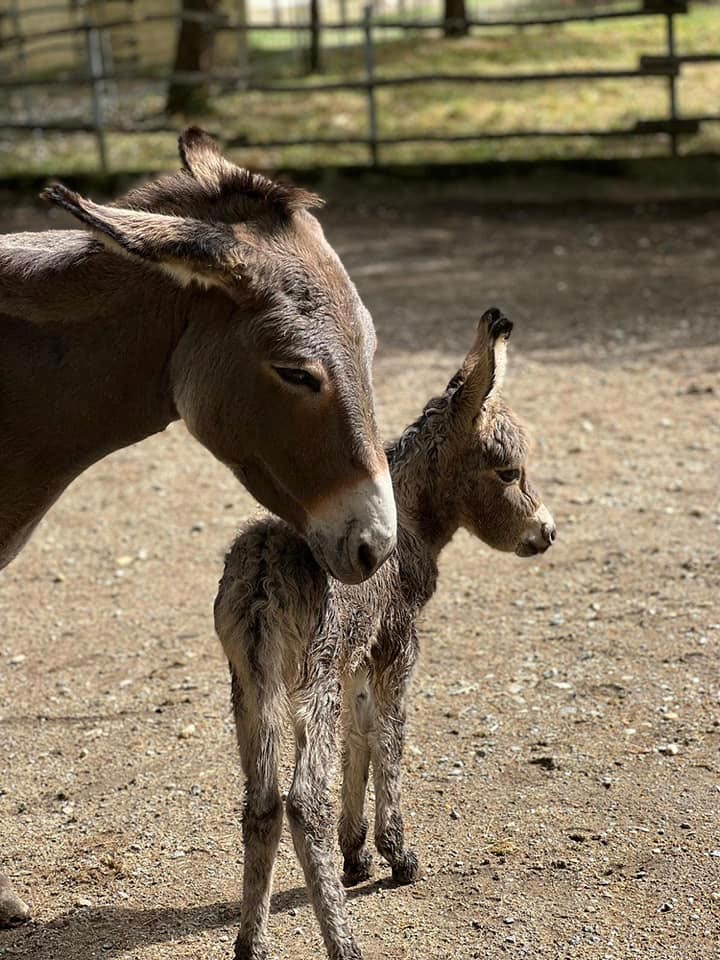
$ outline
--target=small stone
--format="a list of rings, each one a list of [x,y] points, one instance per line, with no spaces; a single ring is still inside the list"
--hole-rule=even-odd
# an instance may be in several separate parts
[[[657,748],[660,753],[664,755],[674,756],[678,754],[679,748],[676,743],[671,742],[666,744],[661,745]]]
[[[551,771],[557,769],[557,766],[553,757],[549,756],[541,756],[539,757],[534,757],[529,760],[530,764],[539,766],[546,770]]]
[[[65,581],[65,575],[60,572],[55,572],[52,576],[52,581],[55,583],[61,583]]]
[[[661,913],[669,912],[673,909],[673,905],[669,902],[663,902],[658,908],[658,912],[663,912]]]
[[[507,916],[503,918],[503,922],[508,925],[511,925],[515,923],[515,918],[511,916]]]
[[[130,566],[133,563],[134,559],[131,555],[123,555],[116,558],[116,566],[121,568]]]
[[[459,812],[455,809],[450,810],[450,818],[455,821],[456,821],[460,820],[460,816]]]
[[[27,656],[20,654],[10,657],[9,663],[12,665],[19,665],[25,662]]]
[[[198,521],[193,524],[191,528],[191,533],[196,534],[201,533],[205,529],[205,525],[202,521]]]
[[[75,902],[75,906],[83,908],[92,907],[93,903],[91,899],[85,898],[78,898]]]
[[[196,733],[196,726],[191,723],[186,726],[179,731],[178,735],[179,739],[187,740],[192,738]]]

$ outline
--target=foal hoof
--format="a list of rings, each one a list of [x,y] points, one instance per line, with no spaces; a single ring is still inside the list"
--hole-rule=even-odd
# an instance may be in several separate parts
[[[414,883],[418,879],[419,873],[419,863],[417,855],[411,851],[407,851],[399,862],[395,864],[392,869],[392,878],[394,882],[400,885],[405,885]]]
[[[268,956],[267,948],[262,944],[256,944],[252,945],[243,940],[238,937],[235,944],[234,954],[235,960],[267,960]]]
[[[0,877],[0,928],[5,928],[18,925],[28,921],[31,915],[30,909],[26,903],[19,898],[10,885],[9,881],[4,877]]]
[[[342,883],[347,888],[355,886],[370,879],[373,873],[373,861],[372,856],[368,851],[364,851],[356,861],[344,861],[344,871],[342,877]]]

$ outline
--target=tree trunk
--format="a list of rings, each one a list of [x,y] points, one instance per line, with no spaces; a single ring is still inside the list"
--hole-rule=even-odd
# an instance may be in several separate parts
[[[445,21],[444,30],[445,37],[459,37],[466,36],[469,31],[467,24],[465,0],[445,0],[445,12],[444,17]]]
[[[322,69],[321,46],[321,23],[320,0],[310,0],[310,5],[309,9],[310,17],[310,41],[308,57],[309,73],[319,73]]]
[[[190,19],[184,20],[180,23],[173,72],[188,72],[206,74],[211,70],[215,38],[214,28],[209,23]],[[173,80],[169,88],[166,109],[169,114],[188,114],[202,112],[208,108],[209,85],[206,81],[189,84]],[[220,0],[182,0],[182,14],[216,14],[220,5]]]
[[[250,69],[249,48],[248,39],[249,33],[245,30],[239,30],[236,32],[237,42],[238,70],[240,82],[247,82],[249,79]],[[238,24],[247,24],[247,4],[246,0],[236,0],[236,14]]]

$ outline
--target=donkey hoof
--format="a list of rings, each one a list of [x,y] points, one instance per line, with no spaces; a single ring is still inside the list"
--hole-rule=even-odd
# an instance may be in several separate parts
[[[417,855],[411,851],[407,851],[400,861],[393,866],[392,871],[392,878],[394,882],[401,885],[405,885],[413,883],[418,879],[419,873],[419,863]]]
[[[31,915],[29,906],[23,902],[14,891],[5,877],[0,877],[0,928],[5,928],[18,925],[28,921]]]
[[[239,936],[236,940],[234,954],[235,960],[267,960],[268,956],[267,947],[263,944],[249,944]]]
[[[344,862],[344,870],[342,878],[343,885],[347,888],[351,887],[368,880],[373,876],[373,862],[372,855],[366,850],[357,860]]]

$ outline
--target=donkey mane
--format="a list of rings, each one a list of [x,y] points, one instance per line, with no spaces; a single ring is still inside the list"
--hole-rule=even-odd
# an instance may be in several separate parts
[[[225,223],[236,223],[257,217],[265,216],[281,223],[289,220],[293,213],[322,206],[324,202],[318,195],[289,183],[274,181],[259,173],[225,162],[215,168],[216,177],[213,183],[195,177],[186,159],[187,146],[202,142],[207,135],[197,128],[190,127],[179,137],[179,147],[184,169],[133,189],[113,204],[123,208]]]
[[[436,459],[447,436],[447,411],[453,399],[464,384],[463,372],[461,368],[449,382],[443,394],[428,401],[419,417],[408,426],[398,438],[386,444],[386,455],[391,469],[412,460],[414,456],[421,454],[430,460]]]

